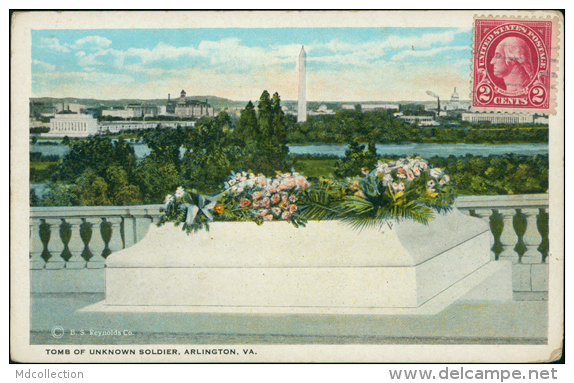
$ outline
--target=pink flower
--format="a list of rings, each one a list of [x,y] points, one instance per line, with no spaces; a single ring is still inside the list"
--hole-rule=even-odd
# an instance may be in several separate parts
[[[297,206],[295,205],[290,205],[289,208],[290,213],[293,213],[297,211]]]
[[[268,197],[264,197],[262,201],[261,202],[262,206],[265,208],[269,208],[270,204],[270,199]]]
[[[263,217],[267,215],[268,214],[268,210],[264,209],[265,210],[261,210],[259,213],[259,216]]]
[[[254,201],[255,201],[261,198],[262,196],[261,192],[257,191],[252,194],[252,197]]]
[[[295,195],[291,195],[290,197],[289,195],[289,200],[291,203],[295,203],[297,201],[297,197]]]
[[[402,168],[398,168],[397,173],[397,177],[402,179],[406,178],[405,170]]]
[[[286,190],[287,188],[286,184],[282,183],[280,183],[277,188],[280,190]]]
[[[281,218],[284,220],[289,220],[291,216],[292,215],[288,212],[286,211],[282,213]]]
[[[280,205],[280,207],[284,210],[289,210],[290,204],[287,202],[282,202]]]
[[[280,195],[278,194],[273,194],[271,200],[274,203],[278,203],[281,199]]]
[[[279,216],[281,213],[281,209],[277,207],[273,207],[271,210],[271,212],[274,214],[272,215]]]
[[[300,176],[296,178],[297,187],[300,189],[306,189],[309,184],[308,183],[305,177],[301,176]]]
[[[266,215],[262,218],[266,221],[271,221],[273,220],[273,216],[270,214]]]
[[[292,188],[296,186],[296,181],[292,177],[288,177],[285,181],[285,186],[288,188]]]
[[[253,204],[253,208],[257,209],[258,208],[262,207],[262,203],[260,202],[254,202]]]
[[[270,187],[269,190],[271,193],[276,193],[278,189],[276,188],[278,187]]]

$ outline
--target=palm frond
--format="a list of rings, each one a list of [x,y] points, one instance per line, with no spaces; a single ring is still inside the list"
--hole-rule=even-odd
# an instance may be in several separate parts
[[[337,219],[341,213],[338,206],[343,200],[336,194],[334,195],[323,189],[319,189],[305,193],[300,200],[299,209],[299,215],[302,220],[328,220]]]

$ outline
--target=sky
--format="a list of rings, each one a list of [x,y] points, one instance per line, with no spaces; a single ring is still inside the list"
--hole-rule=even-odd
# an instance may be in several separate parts
[[[302,45],[307,53],[307,101],[431,101],[425,91],[429,90],[448,100],[456,87],[461,99],[470,99],[472,29],[444,28],[226,28],[198,29],[126,29],[32,30],[32,97],[66,97],[108,99],[133,98],[137,99],[176,98],[183,89],[189,96],[212,95],[238,101],[257,100],[263,91],[278,92],[283,100],[296,100],[298,87],[297,60]]]

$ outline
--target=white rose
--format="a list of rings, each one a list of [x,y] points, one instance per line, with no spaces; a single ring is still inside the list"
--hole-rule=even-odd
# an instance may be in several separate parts
[[[438,168],[434,168],[429,171],[430,176],[436,179],[440,178],[441,177],[443,173],[442,169]]]
[[[172,195],[168,195],[165,197],[164,204],[166,205],[171,204],[169,203],[173,202],[173,197]]]
[[[184,189],[182,187],[178,187],[174,195],[176,199],[177,198],[178,199],[183,197],[185,193]]]
[[[385,188],[386,187],[392,183],[393,179],[391,175],[390,174],[386,174],[384,177],[383,175],[382,184]]]
[[[448,175],[444,175],[440,181],[440,183],[439,181],[440,186],[444,186],[444,185],[448,184],[449,180],[450,182],[450,177]]]

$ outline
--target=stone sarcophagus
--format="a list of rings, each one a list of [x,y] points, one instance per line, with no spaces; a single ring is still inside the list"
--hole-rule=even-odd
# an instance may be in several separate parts
[[[178,227],[168,224],[162,227],[151,226],[145,238],[132,247],[110,255],[106,261],[105,275],[106,299],[99,306],[101,310],[122,311],[176,311],[274,313],[436,314],[455,301],[467,296],[473,299],[512,300],[510,263],[490,260],[491,230],[482,220],[464,215],[455,210],[447,214],[437,214],[428,226],[405,220],[375,228],[354,229],[338,221],[312,221],[304,228],[296,228],[285,222],[266,223],[261,226],[239,222],[211,223],[209,231],[200,231],[189,236]]]

